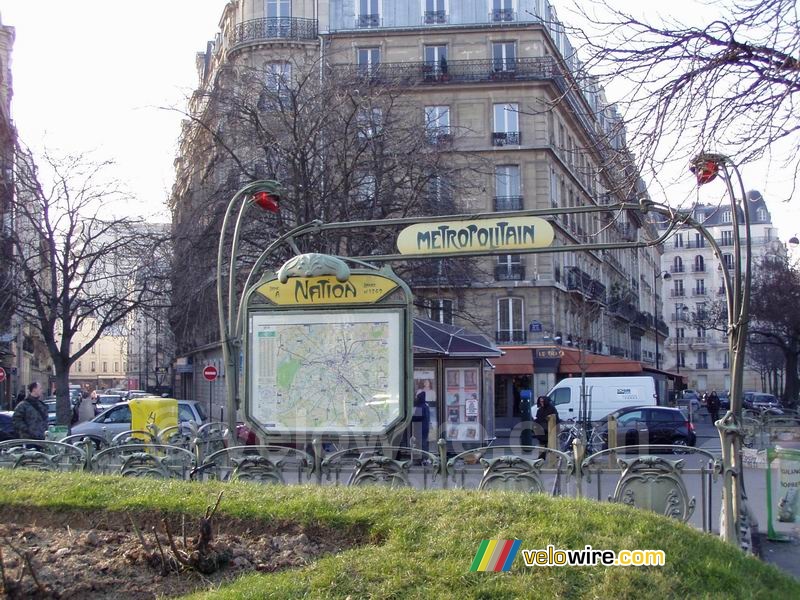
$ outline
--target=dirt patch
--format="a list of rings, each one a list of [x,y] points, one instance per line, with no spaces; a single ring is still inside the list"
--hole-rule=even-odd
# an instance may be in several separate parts
[[[218,515],[213,518],[212,552],[218,562],[216,572],[203,574],[178,562],[170,548],[164,529],[170,529],[179,554],[189,557],[198,539],[200,518],[170,515],[165,528],[163,516],[156,513],[62,512],[25,507],[2,506],[0,510],[0,545],[4,577],[8,585],[7,598],[149,599],[174,596],[217,587],[226,581],[248,572],[269,572],[306,565],[324,555],[338,552],[366,542],[367,534],[363,530],[300,525],[290,522],[243,520]],[[145,547],[131,524],[131,517],[145,542]],[[166,557],[171,568],[166,570],[161,557]],[[158,535],[157,543],[153,527]]]

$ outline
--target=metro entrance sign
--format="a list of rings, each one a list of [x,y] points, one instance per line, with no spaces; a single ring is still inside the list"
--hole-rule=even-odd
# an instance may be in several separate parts
[[[208,381],[212,382],[217,379],[218,373],[216,367],[209,365],[204,368],[203,373],[204,378]]]

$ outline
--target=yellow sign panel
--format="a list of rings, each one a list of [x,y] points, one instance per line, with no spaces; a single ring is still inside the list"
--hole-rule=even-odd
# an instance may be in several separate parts
[[[276,279],[257,287],[258,292],[277,305],[332,305],[369,304],[378,302],[398,287],[397,283],[385,277],[377,275],[352,274],[347,282],[340,282],[333,276],[306,277],[290,278],[285,284]]]
[[[471,221],[457,221],[417,224],[408,227],[401,231],[397,240],[397,246],[400,253],[406,255],[425,255],[447,253],[465,253],[478,251],[535,249],[551,246],[554,238],[554,231],[550,223],[540,217],[514,217],[506,218],[498,217]]]
[[[178,403],[176,399],[160,398],[152,398],[141,398],[132,400],[128,403],[131,411],[131,429],[148,431],[148,425],[154,424],[159,430],[178,425]],[[132,434],[142,439],[146,439],[144,435],[140,434]]]

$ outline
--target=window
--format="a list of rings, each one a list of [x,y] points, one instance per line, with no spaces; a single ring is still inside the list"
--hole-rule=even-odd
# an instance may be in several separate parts
[[[425,106],[425,127],[427,135],[429,141],[434,142],[450,135],[450,111],[449,106]]]
[[[705,295],[705,286],[704,279],[697,279],[696,281],[695,292],[696,295]]]
[[[427,80],[435,80],[448,73],[447,56],[447,45],[426,45],[424,48],[424,75]]]
[[[724,352],[722,356],[722,361],[724,370],[725,369],[729,369],[730,367],[730,356],[729,352]]]
[[[521,261],[520,255],[501,255],[497,257],[497,264],[495,273],[497,281],[521,281],[524,277],[524,270]]]
[[[721,218],[721,222],[726,223],[731,223],[732,221],[732,214],[731,210],[726,210],[722,212]]]
[[[637,422],[643,422],[643,415],[641,410],[634,410],[625,413],[617,418],[617,422],[619,426],[628,426],[632,425]]]
[[[676,234],[674,240],[674,246],[675,248],[679,248],[684,247],[684,241],[683,234]]]
[[[102,372],[106,373],[108,372],[107,363],[106,361],[103,361],[102,366]]]
[[[281,18],[286,18],[291,17],[291,0],[267,0],[266,5],[267,11],[266,11],[268,19]]]
[[[434,175],[429,180],[427,184],[427,199],[431,209],[440,212],[452,212],[453,206],[453,198],[451,185],[447,179],[439,175]]]
[[[357,116],[358,132],[359,137],[363,139],[372,139],[382,133],[382,126],[383,122],[382,109],[379,107],[373,107],[369,109],[360,110]]]
[[[447,22],[447,0],[423,0],[423,24],[439,24]]]
[[[518,165],[499,165],[495,167],[495,196],[501,198],[520,197],[520,171]]]
[[[377,74],[377,70],[380,63],[380,48],[375,47],[373,48],[359,48],[357,51],[357,70],[360,75],[373,76]]]
[[[81,372],[82,370],[82,361],[78,361],[77,364],[77,372]]]
[[[697,272],[704,272],[705,270],[704,258],[700,255],[695,256],[694,265],[694,271]]]
[[[92,361],[90,371],[92,372],[96,372],[96,365],[95,361]]]
[[[677,355],[678,363],[679,367],[684,367],[686,366],[685,353],[684,351],[679,351]]]
[[[524,314],[523,299],[514,297],[500,298],[497,303],[498,319],[498,341],[505,342],[524,342],[524,332],[523,328]]]
[[[679,256],[674,257],[672,272],[682,272],[684,271],[682,258]]]
[[[705,246],[705,239],[702,234],[698,233],[695,233],[695,247],[700,248],[706,247]]]
[[[379,0],[357,0],[358,14],[356,21],[357,27],[364,28],[380,27]]]
[[[495,22],[514,21],[513,0],[492,0],[492,11],[490,15],[490,19]]]
[[[550,183],[551,205],[552,207],[557,208],[561,206],[560,198],[558,176],[555,170],[551,168],[550,173]]]
[[[516,68],[516,46],[514,42],[496,42],[492,44],[493,71],[497,73],[508,72],[514,72]]]
[[[429,300],[429,315],[431,320],[446,324],[453,325],[453,300],[447,299]]]
[[[93,345],[90,349],[90,353],[93,354],[97,353],[96,352],[96,350],[94,346]]]
[[[684,284],[683,280],[675,280],[674,285],[674,297],[681,297],[685,295]]]
[[[723,254],[723,263],[726,269],[733,269],[734,267],[734,258],[732,254]]]
[[[291,77],[291,64],[286,62],[279,63],[271,63],[267,65],[265,80],[267,90],[278,95],[284,93],[290,89]]]
[[[119,372],[119,364],[118,362],[114,362],[114,372]]]
[[[756,220],[759,222],[769,222],[769,216],[768,212],[766,208],[761,207],[756,210]]]
[[[708,368],[707,357],[707,351],[701,351],[697,353],[697,368],[701,368],[703,369]]]
[[[703,327],[697,327],[696,331],[697,335],[697,337],[701,339],[705,339],[706,337],[706,329]]]
[[[721,231],[721,236],[720,245],[729,246],[733,245],[733,233],[731,230]]]
[[[131,411],[129,405],[124,405],[112,409],[108,412],[102,422],[107,423],[119,423],[117,424],[131,423]]]
[[[188,405],[182,404],[178,404],[178,419],[181,423],[185,422],[194,421],[195,419],[194,415],[191,409]]]
[[[503,146],[507,144],[520,144],[518,113],[518,104],[504,103],[506,104],[495,104],[493,112],[494,118],[493,141],[493,145],[499,146]]]
[[[569,388],[557,388],[551,393],[550,398],[553,405],[570,404],[571,400],[571,392]]]
[[[685,339],[685,329],[683,328],[676,328],[676,339],[681,340]]]

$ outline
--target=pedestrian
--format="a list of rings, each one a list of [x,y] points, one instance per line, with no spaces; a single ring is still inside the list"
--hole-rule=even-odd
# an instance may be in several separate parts
[[[28,394],[26,398],[18,404],[14,411],[12,419],[16,432],[17,437],[21,439],[29,439],[44,440],[45,434],[48,424],[48,411],[45,403],[41,400],[42,388],[38,382],[34,382],[28,385]]]
[[[80,423],[88,421],[92,419],[96,416],[97,395],[96,391],[92,391],[91,393],[82,399],[78,407],[78,422]]]
[[[719,398],[715,390],[712,390],[711,394],[708,396],[706,405],[710,415],[712,424],[716,422],[719,418],[719,412],[721,403]]]
[[[428,442],[430,423],[430,409],[427,403],[425,390],[420,390],[415,397],[412,418],[412,430],[414,434],[420,434],[417,438],[419,444],[419,448],[424,451],[428,452]]]
[[[556,416],[556,423],[560,422],[559,421],[557,409],[551,404],[550,399],[546,396],[539,396],[537,399],[537,412],[534,420],[538,424],[537,431],[537,435],[541,446],[548,447],[548,418],[551,414]],[[540,454],[541,459],[545,453]]]

